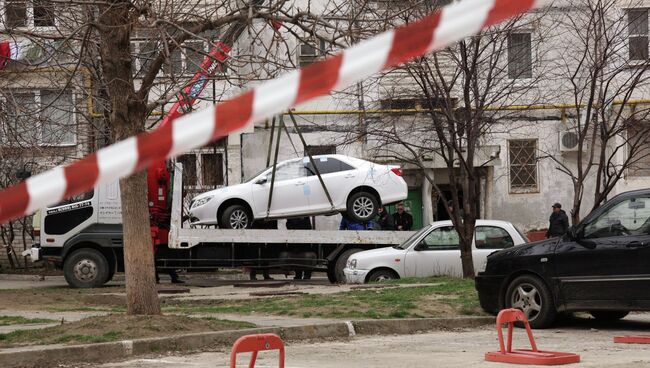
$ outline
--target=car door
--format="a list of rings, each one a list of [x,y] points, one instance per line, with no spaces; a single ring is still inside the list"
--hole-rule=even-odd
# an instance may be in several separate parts
[[[282,216],[304,214],[309,213],[309,193],[306,186],[307,180],[307,171],[301,160],[293,160],[282,163],[277,167],[270,211],[270,216]],[[265,182],[253,185],[253,196],[256,208],[264,209],[264,213],[268,205],[269,193],[271,189],[271,179],[272,175],[269,171]]]
[[[650,238],[650,197],[630,197],[610,204],[592,218],[588,217],[578,228],[576,239],[572,241],[565,236],[556,248],[555,258],[556,276],[562,296],[566,303],[577,308],[602,305],[606,306],[617,305],[624,306],[639,303],[649,306],[650,302]]]
[[[462,266],[460,257],[459,242],[458,234],[453,226],[441,226],[431,230],[424,238],[416,244],[412,245],[407,252],[405,262],[405,269],[406,277],[423,277],[443,275],[458,276],[462,276]]]
[[[511,234],[507,230],[502,227],[494,225],[478,225],[475,229],[475,233],[472,258],[475,270],[479,269],[486,260],[488,255],[494,251],[514,246],[515,243]]]
[[[334,206],[339,208],[344,207],[347,199],[347,194],[354,188],[359,175],[357,169],[346,163],[338,159],[327,156],[314,157],[315,164],[319,171],[333,202]],[[310,208],[315,212],[321,212],[329,210],[331,207],[326,194],[311,163],[308,158],[304,158],[306,165],[309,172],[308,183],[310,190]]]

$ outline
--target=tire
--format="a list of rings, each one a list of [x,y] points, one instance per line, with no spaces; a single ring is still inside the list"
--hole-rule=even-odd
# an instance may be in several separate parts
[[[539,329],[549,327],[554,321],[557,314],[552,295],[546,285],[540,278],[530,275],[523,275],[513,280],[509,285],[506,292],[504,304],[506,308],[514,308],[522,310],[528,319],[531,327]]]
[[[378,199],[371,193],[361,191],[353,194],[348,199],[346,212],[350,219],[355,220],[353,221],[364,223],[374,219],[377,214],[379,203]]]
[[[92,288],[101,286],[106,283],[109,277],[109,266],[107,261],[103,254],[97,250],[89,248],[84,248],[75,251],[65,259],[63,267],[64,275],[67,282],[72,288]]]
[[[353,254],[362,251],[362,249],[354,248],[356,249],[349,249],[341,253],[337,259],[335,263],[334,271],[335,278],[336,278],[334,282],[345,283],[346,280],[344,271],[343,271],[346,265],[348,258]]]
[[[225,229],[246,229],[251,228],[253,223],[253,219],[248,209],[241,205],[235,204],[237,205],[232,205],[226,208],[219,220],[219,227]]]
[[[628,315],[630,311],[591,311],[589,312],[596,320],[606,322],[611,322],[616,321],[622,319]]]
[[[371,272],[368,276],[366,280],[366,282],[381,282],[386,280],[399,279],[398,275],[394,272],[386,269],[379,269],[381,270],[376,270]]]

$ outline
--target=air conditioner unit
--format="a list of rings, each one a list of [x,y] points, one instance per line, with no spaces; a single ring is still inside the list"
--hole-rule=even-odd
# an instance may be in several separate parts
[[[560,152],[567,152],[578,151],[579,141],[579,135],[575,131],[571,130],[561,131],[559,134],[559,142]]]

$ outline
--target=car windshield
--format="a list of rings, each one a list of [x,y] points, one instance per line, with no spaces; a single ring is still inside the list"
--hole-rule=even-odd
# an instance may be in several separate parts
[[[271,167],[267,167],[257,172],[253,175],[249,177],[249,178],[245,180],[245,182],[249,182],[251,181],[263,173]]]
[[[530,241],[527,237],[517,226],[513,225],[515,229],[523,239],[526,243],[530,242]]]
[[[422,234],[428,231],[429,231],[430,227],[429,226],[425,226],[425,227],[421,229],[414,234],[406,240],[400,244],[392,246],[394,247],[392,248],[399,249],[405,249],[417,238]]]

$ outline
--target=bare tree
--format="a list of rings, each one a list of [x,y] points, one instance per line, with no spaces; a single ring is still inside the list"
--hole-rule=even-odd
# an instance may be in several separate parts
[[[515,41],[518,27],[525,27],[540,15],[533,14],[487,30],[440,52],[423,57],[385,74],[376,82],[381,96],[379,103],[381,110],[391,112],[353,129],[354,136],[348,136],[348,143],[362,135],[372,156],[376,158],[407,163],[420,170],[444,202],[459,238],[464,277],[473,278],[475,274],[471,250],[476,221],[480,217],[481,181],[492,158],[483,146],[490,141],[490,136],[505,128],[496,122],[507,119],[513,112],[499,108],[515,101],[522,105],[531,105],[540,99],[531,87],[542,74],[528,75],[533,66],[534,61],[529,54],[515,55],[516,66],[508,62],[509,49]],[[447,2],[400,1],[387,3],[376,15],[374,26],[383,27],[409,21],[433,10]],[[437,185],[431,172],[433,166],[445,168],[449,186],[447,191]]]
[[[79,94],[90,99],[85,109],[76,109],[90,126],[87,145],[90,152],[103,144],[133,136],[154,125],[155,116],[165,112],[165,107],[177,100],[176,95],[188,82],[192,72],[196,71],[206,53],[206,41],[212,47],[220,32],[230,25],[238,24],[246,28],[245,42],[240,42],[228,64],[229,73],[224,73],[229,82],[222,87],[221,95],[231,94],[230,87],[241,87],[258,79],[269,78],[287,67],[286,57],[296,50],[295,42],[287,41],[287,37],[322,39],[336,45],[337,27],[311,11],[311,3],[307,2],[299,7],[288,1],[221,1],[208,4],[204,2],[142,1],[111,0],[107,1],[88,1],[72,4],[56,2],[4,2],[8,21],[0,34],[18,42],[28,41],[41,46],[44,60],[39,63],[56,67],[64,87],[76,87]],[[146,172],[141,172],[121,181],[121,191],[128,314],[160,314],[160,307],[155,286],[154,265],[146,192]],[[39,65],[30,62],[12,67],[30,69]],[[273,27],[263,26],[268,22],[273,22]]]
[[[647,105],[636,100],[647,94],[649,66],[647,33],[648,25],[648,9],[624,10],[615,0],[582,0],[571,4],[570,16],[562,15],[556,19],[558,37],[564,46],[554,64],[556,73],[552,77],[562,82],[566,99],[574,107],[566,108],[565,115],[567,130],[573,134],[562,137],[568,142],[560,142],[576,147],[575,152],[565,153],[569,160],[557,155],[547,154],[556,164],[557,170],[570,178],[573,186],[573,200],[571,215],[573,224],[578,224],[585,197],[593,200],[591,211],[604,203],[622,178],[650,163],[650,126],[647,122],[649,111]],[[646,35],[644,44],[642,35],[644,31]]]

